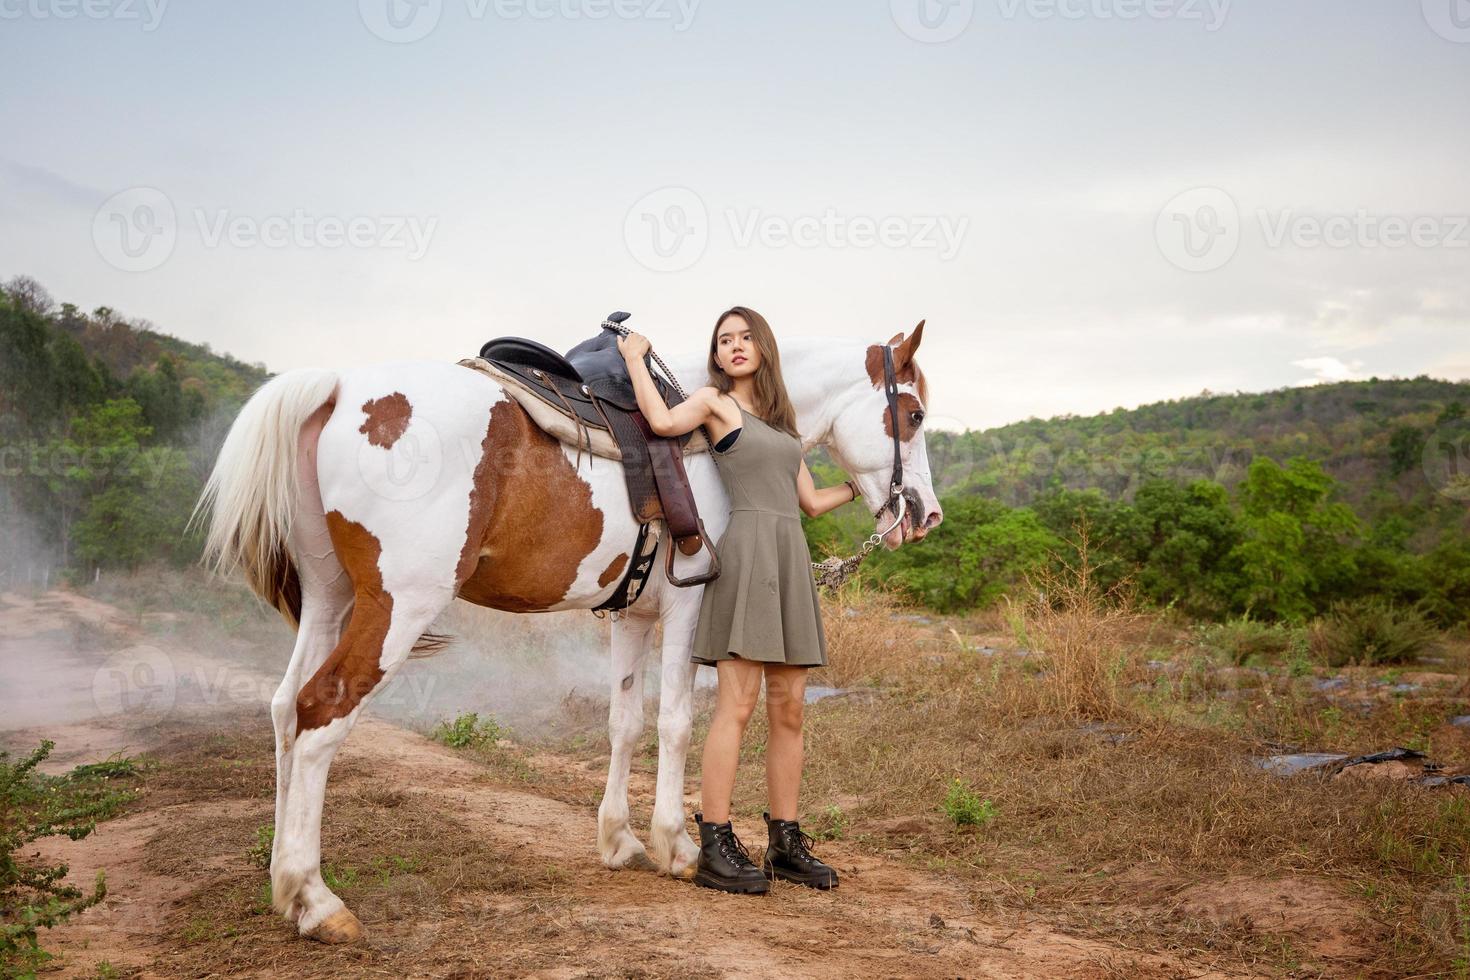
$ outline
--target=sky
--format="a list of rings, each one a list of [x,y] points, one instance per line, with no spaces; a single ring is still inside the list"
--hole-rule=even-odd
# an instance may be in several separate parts
[[[273,370],[470,355],[489,337],[517,333],[565,349],[618,308],[663,351],[699,349],[722,308],[751,305],[783,335],[852,336],[878,342],[927,320],[919,359],[931,386],[930,423],[960,430],[1067,413],[1089,414],[1171,398],[1377,376],[1470,379],[1470,0],[456,0],[218,0],[0,0],[0,279],[24,273],[85,310],[101,305]]]

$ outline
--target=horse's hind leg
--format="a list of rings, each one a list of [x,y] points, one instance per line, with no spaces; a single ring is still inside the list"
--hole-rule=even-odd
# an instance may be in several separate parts
[[[609,721],[611,749],[607,783],[598,814],[598,845],[603,863],[610,868],[654,868],[643,845],[632,832],[629,825],[628,784],[632,756],[644,728],[644,664],[651,645],[655,616],[629,610],[613,624]]]
[[[327,659],[301,689],[294,704],[296,728],[283,818],[278,828],[272,872],[272,901],[279,912],[295,919],[302,935],[328,942],[352,942],[362,935],[362,925],[323,881],[320,870],[320,835],[323,804],[329,769],[337,751],[370,698],[388,684],[424,630],[452,599],[452,591],[437,585],[431,569],[415,567],[432,555],[433,549],[407,555],[400,553],[392,592],[385,588],[380,567],[381,547],[377,538],[361,525],[331,513],[327,518],[335,551],[347,565],[354,587],[353,611],[344,632]]]
[[[274,866],[279,847],[291,777],[292,747],[296,734],[296,701],[304,682],[315,674],[337,644],[352,601],[352,583],[333,551],[317,482],[314,455],[320,428],[330,410],[328,405],[304,426],[297,459],[300,478],[297,512],[290,536],[291,552],[301,588],[302,602],[295,646],[283,677],[270,703],[274,729],[277,784],[272,862]]]

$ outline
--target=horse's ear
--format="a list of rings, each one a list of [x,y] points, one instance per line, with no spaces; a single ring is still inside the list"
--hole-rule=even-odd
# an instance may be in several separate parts
[[[921,320],[911,335],[906,338],[903,333],[897,334],[890,344],[897,344],[894,354],[895,367],[907,364],[913,357],[921,341],[923,329],[926,321]]]

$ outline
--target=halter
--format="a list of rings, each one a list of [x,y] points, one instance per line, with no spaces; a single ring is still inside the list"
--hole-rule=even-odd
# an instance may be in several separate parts
[[[893,464],[889,490],[889,498],[885,505],[894,507],[895,521],[880,537],[892,531],[902,520],[906,503],[902,493],[904,478],[901,456],[901,442],[898,401],[898,388],[893,359],[893,348],[889,345],[883,345],[885,391],[891,423],[893,447]]]

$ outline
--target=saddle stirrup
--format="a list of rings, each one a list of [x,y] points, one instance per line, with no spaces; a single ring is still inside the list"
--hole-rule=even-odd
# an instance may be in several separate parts
[[[676,587],[683,588],[704,584],[718,577],[720,573],[720,561],[714,545],[707,533],[702,519],[698,519],[697,541],[708,551],[710,558],[710,567],[702,573],[685,578],[678,578],[673,571],[675,550],[682,551],[682,547],[667,547],[665,557],[665,571],[668,581]],[[671,537],[663,543],[671,545],[678,544]],[[687,536],[679,542],[690,540]]]

